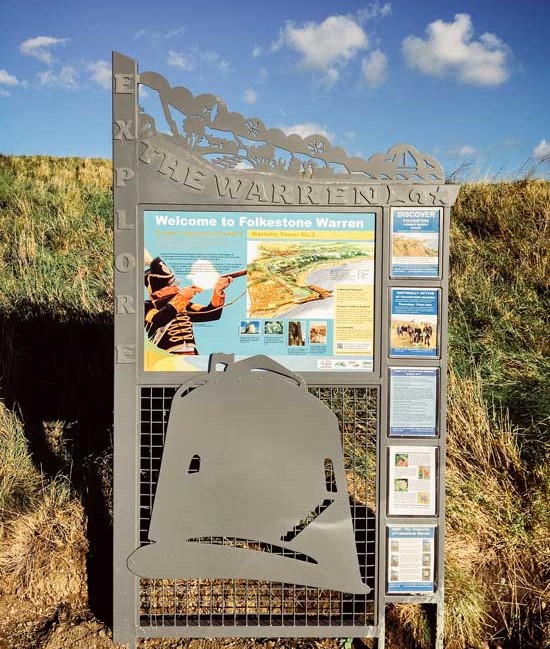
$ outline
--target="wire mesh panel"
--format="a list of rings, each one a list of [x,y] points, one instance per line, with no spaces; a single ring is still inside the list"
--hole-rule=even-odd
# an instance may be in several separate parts
[[[276,582],[240,579],[140,579],[140,626],[250,626],[367,626],[375,623],[376,517],[376,463],[378,387],[319,387],[308,390],[335,413],[339,421],[347,482],[358,560],[363,581],[372,589],[368,595],[356,595],[335,591]],[[140,481],[140,542],[147,545],[149,525],[161,463],[170,408],[177,387],[156,387],[142,386],[141,391]],[[267,552],[288,554],[288,550],[274,546],[257,548],[251,541],[230,538],[216,539],[206,538],[204,542],[214,542]],[[324,465],[328,491],[334,478],[331,465]]]

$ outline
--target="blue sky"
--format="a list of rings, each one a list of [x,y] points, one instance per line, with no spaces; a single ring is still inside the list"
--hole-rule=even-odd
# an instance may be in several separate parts
[[[66,1],[0,0],[0,21],[4,26],[0,49],[0,151],[4,153],[111,157],[110,51],[117,50],[138,59],[141,71],[152,69],[166,75],[173,85],[185,85],[195,93],[212,92],[224,98],[230,109],[261,118],[266,124],[303,133],[319,130],[353,154],[367,157],[403,141],[435,155],[449,172],[468,161],[472,173],[514,175],[524,163],[550,157],[550,42],[548,38],[550,3],[546,0],[437,0],[378,2],[327,1],[231,2],[148,2]],[[538,174],[547,173],[549,162],[540,165]]]

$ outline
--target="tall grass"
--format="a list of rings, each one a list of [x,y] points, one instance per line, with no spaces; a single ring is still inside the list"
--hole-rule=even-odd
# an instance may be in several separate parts
[[[550,182],[523,180],[493,184],[471,184],[462,187],[453,214],[451,233],[451,262],[449,331],[451,368],[449,386],[447,513],[448,610],[447,623],[449,647],[480,646],[484,635],[510,641],[513,646],[547,646],[550,642],[550,466]]]
[[[550,265],[550,183],[542,181],[518,181],[491,185],[475,184],[462,187],[453,215],[451,237],[450,329],[450,353],[457,372],[465,377],[472,368],[479,368],[485,397],[508,410],[513,421],[518,423],[530,438],[523,448],[525,454],[537,454],[542,443],[541,424],[550,421]]]
[[[97,317],[111,311],[112,287],[111,257],[112,253],[111,179],[110,164],[102,160],[48,158],[36,156],[15,158],[0,155],[0,313],[25,318],[43,314],[60,319]]]

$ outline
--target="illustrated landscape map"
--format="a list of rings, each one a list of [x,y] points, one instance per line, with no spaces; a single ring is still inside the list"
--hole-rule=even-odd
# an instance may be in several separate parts
[[[248,317],[272,318],[277,317],[334,317],[334,289],[337,284],[373,284],[374,241],[355,242],[343,241],[331,241],[323,242],[317,241],[281,242],[265,241],[257,242],[249,241],[248,258]]]

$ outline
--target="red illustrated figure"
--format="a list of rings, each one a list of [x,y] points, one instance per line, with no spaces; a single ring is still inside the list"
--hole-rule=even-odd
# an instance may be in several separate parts
[[[204,290],[198,286],[178,287],[173,272],[159,256],[150,262],[149,268],[145,273],[145,284],[149,297],[145,302],[145,329],[149,339],[160,349],[179,355],[198,355],[193,329],[193,323],[215,321],[220,319],[225,302],[225,290],[232,281],[231,276],[219,276],[213,288],[212,297],[208,306],[197,304],[192,301],[196,294]]]

